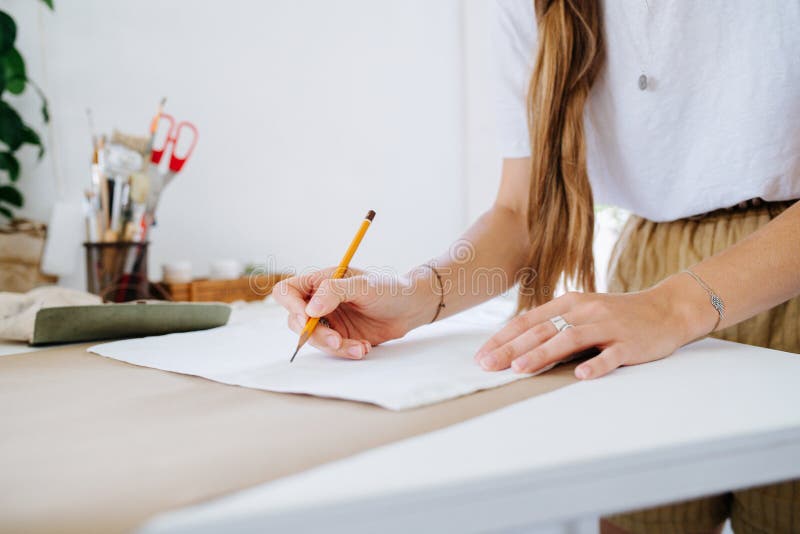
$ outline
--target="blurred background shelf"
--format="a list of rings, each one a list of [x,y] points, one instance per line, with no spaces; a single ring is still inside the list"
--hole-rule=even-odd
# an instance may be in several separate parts
[[[272,274],[261,274],[246,276],[230,280],[198,279],[188,283],[163,283],[173,301],[201,302],[225,302],[262,300],[270,294],[274,285],[290,275],[283,273],[276,273]]]

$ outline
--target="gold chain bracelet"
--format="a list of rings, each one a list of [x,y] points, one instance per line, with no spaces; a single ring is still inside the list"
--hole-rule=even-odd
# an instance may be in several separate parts
[[[437,269],[430,264],[423,264],[423,267],[426,267],[432,271],[436,278],[440,289],[439,298],[440,296],[440,301],[438,305],[435,313],[430,323],[432,323],[436,321],[444,308],[446,307],[444,300],[444,294],[445,292],[443,282],[440,274]]]
[[[718,317],[716,322],[710,333],[713,333],[717,328],[725,316],[725,307],[723,301],[712,288],[695,273],[690,269],[685,269],[684,272],[690,275],[707,293],[709,295],[711,304],[718,313]]]

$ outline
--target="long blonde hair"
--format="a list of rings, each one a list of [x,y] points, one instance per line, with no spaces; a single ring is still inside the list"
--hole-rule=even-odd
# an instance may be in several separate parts
[[[518,309],[524,310],[550,300],[556,284],[562,279],[587,291],[595,291],[592,249],[594,217],[593,197],[587,174],[583,113],[590,89],[604,63],[605,48],[599,0],[534,0],[538,28],[538,53],[527,94],[527,109],[531,148],[531,178],[528,220],[531,237],[528,274],[521,277]]]

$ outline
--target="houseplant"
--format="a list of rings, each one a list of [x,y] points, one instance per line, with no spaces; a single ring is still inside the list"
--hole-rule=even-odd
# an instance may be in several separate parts
[[[35,90],[41,100],[41,112],[45,123],[49,122],[47,102],[42,91],[27,75],[24,59],[16,47],[17,25],[9,14],[0,9],[0,221],[5,219],[11,222],[0,226],[0,291],[26,291],[36,286],[55,282],[57,278],[41,273],[39,265],[43,249],[46,229],[45,224],[13,218],[13,210],[23,206],[25,200],[16,185],[22,171],[16,153],[25,144],[38,147],[38,158],[42,157],[44,150],[40,137],[21,117],[14,107],[12,95],[21,95],[28,86]],[[52,0],[42,0],[48,8],[53,9]]]
[[[16,184],[20,176],[20,165],[15,153],[25,144],[33,145],[39,148],[38,156],[40,160],[43,155],[44,148],[39,136],[20,116],[9,101],[8,94],[21,95],[29,85],[37,92],[41,100],[41,111],[44,122],[49,122],[49,114],[46,99],[41,89],[27,76],[24,59],[16,47],[17,26],[13,18],[7,13],[0,9],[0,175],[0,215],[7,219],[13,219],[13,209],[23,207],[24,199]],[[53,0],[41,0],[44,4],[53,10]]]

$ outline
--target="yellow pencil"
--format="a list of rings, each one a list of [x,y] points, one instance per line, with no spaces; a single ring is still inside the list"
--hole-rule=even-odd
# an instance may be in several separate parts
[[[350,262],[361,242],[375,215],[374,211],[370,210],[365,217],[360,226],[356,234],[345,253],[336,270],[331,277],[331,279],[339,279],[343,277],[347,271]],[[320,318],[310,317],[307,321],[300,336],[296,349],[290,359],[290,363],[293,361],[300,349],[309,339],[319,322]]]

